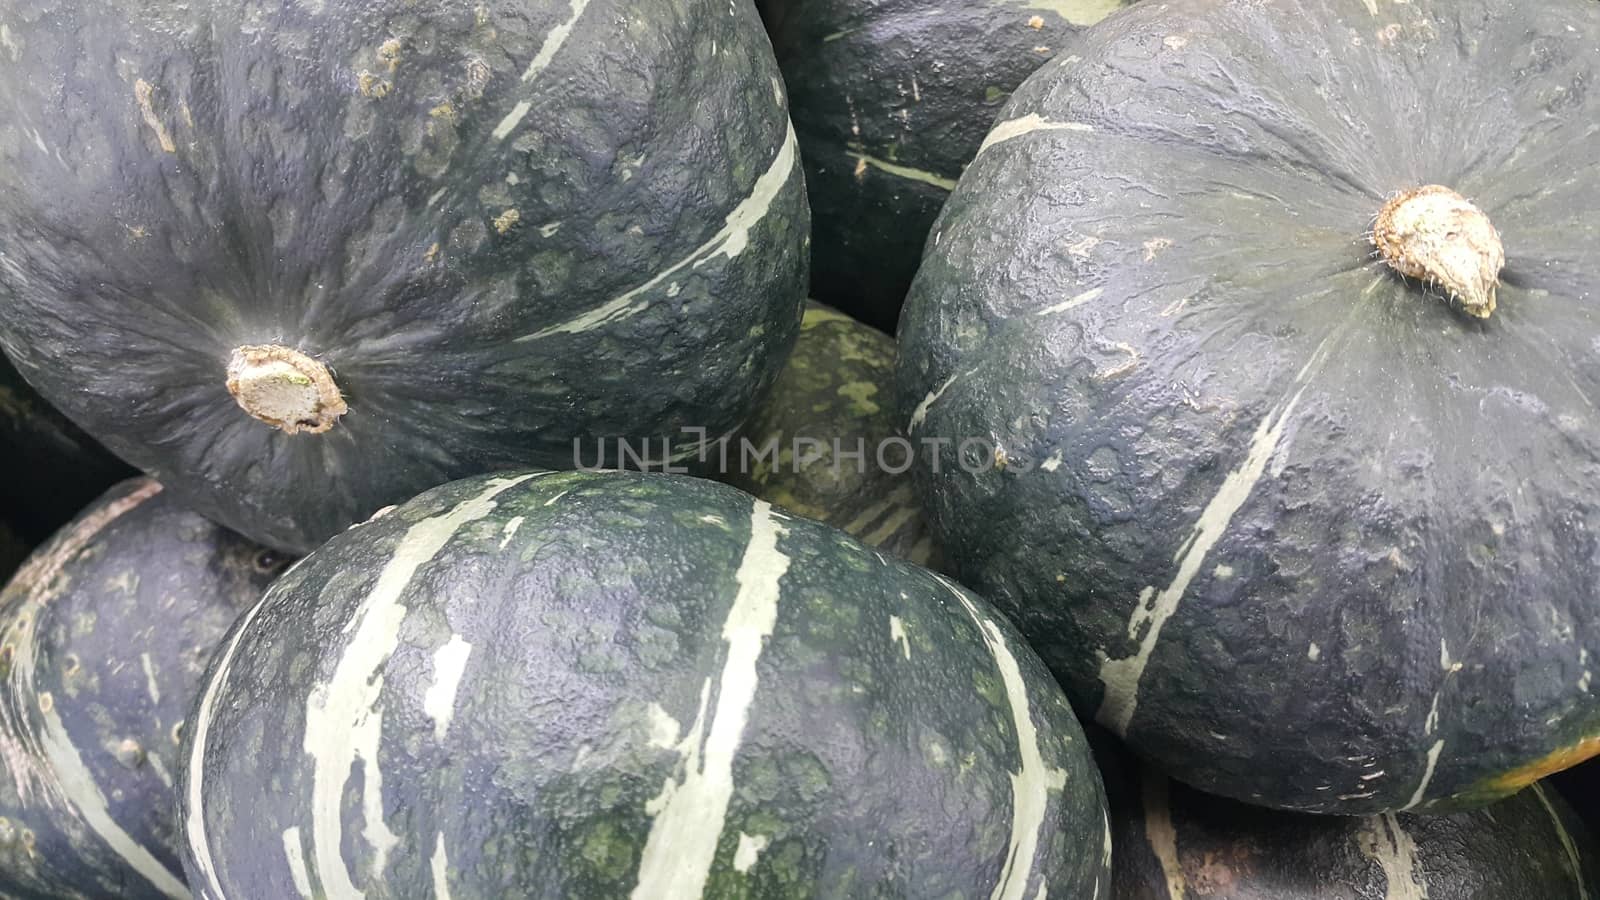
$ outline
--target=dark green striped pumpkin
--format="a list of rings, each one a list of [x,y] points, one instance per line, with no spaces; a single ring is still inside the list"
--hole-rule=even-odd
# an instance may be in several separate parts
[[[1099,779],[1065,697],[1009,625],[984,603],[940,576],[884,556],[842,533],[710,481],[638,474],[534,473],[469,479],[440,487],[330,541],[287,572],[224,642],[188,726],[180,793],[190,882],[201,898],[677,898],[1091,898],[1108,887],[1109,844]]]
[[[1111,807],[1114,848],[1112,896],[1116,900],[1535,900],[1589,900],[1600,891],[1600,845],[1557,792],[1540,783],[1486,807],[1442,816],[1387,813],[1363,817],[1315,816],[1262,809],[1200,793],[1129,759],[1106,766],[1104,748],[1096,743]]]
[[[916,463],[914,449],[902,436],[892,402],[895,343],[887,335],[814,301],[807,307],[798,341],[770,396],[717,461],[723,480],[787,510],[835,526],[883,551],[924,566],[933,564],[938,555],[914,492],[909,468]]]
[[[188,898],[179,861],[173,778],[178,772],[180,731],[213,650],[235,618],[257,600],[282,566],[280,557],[186,510],[155,482],[138,479],[115,486],[37,550],[0,595],[0,896],[27,898]]]
[[[1013,617],[1086,715],[1096,716],[1178,780],[1250,803],[1331,813],[1433,810],[1491,801],[1600,750],[1600,693],[1591,689],[1600,640],[1600,177],[1599,4],[1589,0],[1169,0],[1138,4],[1101,23],[1019,89],[943,211],[901,322],[897,401],[914,440],[949,440],[939,475],[925,477],[927,511],[955,572]],[[972,438],[994,447],[994,465],[959,467],[953,446]]]
[[[892,331],[934,219],[1011,91],[1029,74],[1067,47],[1082,28],[1096,23],[1131,0],[757,0],[789,88],[815,223],[812,295],[883,329]]]
[[[758,15],[747,2],[696,0],[489,3],[394,0],[249,0],[239,3],[85,1],[59,12],[30,1],[5,5],[0,77],[0,342],[29,381],[73,420],[208,517],[283,550],[305,551],[376,510],[456,477],[529,465],[568,469],[599,440],[679,438],[683,427],[730,433],[771,385],[796,335],[805,296],[809,212],[784,90]]]

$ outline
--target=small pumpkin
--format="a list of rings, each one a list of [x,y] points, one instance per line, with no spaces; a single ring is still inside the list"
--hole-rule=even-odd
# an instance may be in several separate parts
[[[8,12],[0,69],[0,342],[37,390],[82,426],[203,514],[276,548],[303,552],[380,508],[456,477],[531,464],[570,468],[596,441],[731,432],[769,388],[794,340],[805,296],[809,213],[783,86],[756,11],[724,0],[418,4],[403,0],[198,4],[174,0],[135,4],[90,0],[69,16]]]
[[[0,353],[0,469],[13,475],[0,481],[0,515],[16,532],[16,536],[31,544],[45,540],[113,484],[137,474],[42,399],[23,379],[4,355]]]
[[[1109,886],[1110,845],[1099,779],[1070,704],[1014,630],[981,600],[935,574],[879,553],[831,527],[789,516],[724,484],[665,475],[527,472],[451,482],[331,540],[299,563],[238,624],[217,655],[186,732],[180,813],[187,835],[186,867],[197,897],[625,897],[673,900],[707,897],[1090,897]]]
[[[1600,750],[1600,699],[1590,689],[1600,642],[1600,368],[1593,363],[1600,339],[1600,94],[1590,89],[1600,40],[1600,4],[1585,0],[1370,3],[1359,0],[1175,0],[1137,5],[1098,26],[1018,90],[937,224],[901,326],[898,400],[913,440],[944,439],[942,467],[919,466],[931,520],[956,572],[1013,616],[1087,716],[1097,717],[1178,780],[1250,803],[1336,814],[1447,809],[1491,801]],[[957,465],[966,440],[993,464]]]
[[[249,542],[187,510],[152,480],[137,479],[114,486],[37,550],[0,594],[0,893],[11,897],[189,898],[179,861],[174,785],[184,720],[213,650],[235,618],[256,601],[286,562],[280,554]]]
[[[758,0],[789,90],[815,220],[812,295],[882,329],[892,331],[935,217],[1010,93],[1029,74],[1060,52],[1080,32],[1133,0],[811,0]]]
[[[929,566],[938,556],[908,474],[916,459],[915,449],[901,434],[892,401],[895,343],[889,336],[815,301],[805,311],[800,337],[769,398],[727,446],[726,460],[719,452],[714,467],[722,480],[791,512],[835,526],[877,548],[920,565]]]

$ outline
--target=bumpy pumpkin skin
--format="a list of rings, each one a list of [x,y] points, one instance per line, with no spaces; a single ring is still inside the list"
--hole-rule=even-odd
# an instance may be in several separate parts
[[[1012,90],[1065,46],[1081,28],[1096,23],[1131,0],[767,0],[758,0],[789,88],[815,223],[812,295],[884,330],[893,330],[935,217]]]
[[[731,432],[771,383],[795,337],[805,297],[809,211],[780,79],[755,11],[719,0],[440,3],[260,0],[238,4],[77,4],[70,15],[38,0],[7,0],[0,8],[8,32],[0,65],[0,341],[39,391],[92,433],[207,515],[273,546],[303,551],[377,510],[451,478],[529,464],[573,468],[575,439],[588,448],[600,438],[656,439],[689,426]],[[270,345],[293,349],[329,370],[349,410],[324,433],[287,434],[245,413],[226,389],[235,349]]]
[[[185,898],[172,779],[178,771],[181,729],[213,650],[237,616],[252,605],[283,566],[283,558],[188,511],[153,481],[139,478],[114,487],[37,550],[0,595],[0,894],[30,898],[78,897]]]
[[[1180,781],[1257,804],[1332,813],[1443,809],[1491,800],[1600,749],[1600,711],[1589,674],[1600,653],[1600,414],[1600,256],[1599,96],[1587,89],[1600,39],[1600,4],[1570,0],[1543,3],[1176,0],[1133,8],[1096,28],[1019,90],[938,222],[902,324],[897,398],[913,439],[981,437],[1002,449],[1005,466],[944,466],[922,483],[936,532],[962,578],[1012,615],[1085,713],[1108,724]],[[1363,236],[1388,194],[1428,182],[1455,187],[1493,220],[1508,255],[1496,313],[1479,321],[1387,271]]]
[[[914,450],[894,441],[902,435],[892,400],[895,344],[888,336],[815,301],[807,306],[799,339],[769,398],[741,430],[738,440],[729,442],[725,460],[719,453],[715,462],[722,480],[794,513],[833,525],[880,550],[926,567],[938,556],[919,501],[915,497],[909,466],[914,464]],[[776,465],[765,449],[777,446]]]
[[[1109,759],[1109,748],[1094,740],[1111,806],[1114,848],[1112,897],[1121,900],[1170,900],[1200,896],[1212,900],[1479,900],[1583,900],[1600,881],[1599,846],[1562,797],[1541,783],[1484,808],[1447,815],[1381,814],[1358,818],[1308,815],[1267,810],[1199,793],[1121,755]]]
[[[0,353],[0,467],[16,476],[0,480],[0,516],[31,544],[45,540],[106,489],[136,473],[42,399]]]
[[[332,540],[293,568],[240,623],[217,656],[186,733],[187,763],[180,787],[190,881],[200,898],[345,896],[353,886],[394,898],[676,898],[1037,897],[1090,898],[1109,884],[1109,836],[1098,778],[1068,701],[1014,631],[981,601],[935,574],[884,556],[844,534],[707,480],[633,474],[531,473],[452,482]]]

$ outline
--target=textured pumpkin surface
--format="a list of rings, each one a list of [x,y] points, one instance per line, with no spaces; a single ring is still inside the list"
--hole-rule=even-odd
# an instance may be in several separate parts
[[[237,4],[87,2],[65,10],[37,0],[0,3],[7,34],[0,56],[0,341],[42,395],[201,512],[275,547],[304,550],[382,507],[452,478],[526,464],[572,468],[575,441],[673,436],[684,426],[731,432],[775,377],[797,331],[805,292],[808,220],[803,181],[776,65],[754,9],[724,0],[588,0],[511,4],[259,0]],[[287,434],[243,411],[225,384],[236,349],[283,346],[330,375],[348,411],[322,433]],[[280,373],[281,391],[309,390],[312,376]]]
[[[723,480],[794,513],[834,525],[871,546],[921,565],[929,565],[937,554],[922,511],[914,495],[909,467],[914,463],[913,449],[903,441],[892,401],[895,342],[886,335],[816,302],[807,307],[799,339],[769,398],[741,431],[740,437],[756,450],[746,455],[740,443],[730,441]],[[770,446],[778,448],[775,454],[763,452]]]
[[[1010,612],[1085,714],[1097,717],[1181,781],[1261,805],[1350,813],[1446,807],[1500,797],[1600,749],[1600,703],[1589,689],[1600,638],[1600,369],[1593,364],[1600,341],[1600,95],[1590,90],[1600,44],[1600,5],[1592,2],[1421,2],[1179,0],[1131,8],[1094,29],[1018,91],[942,215],[903,319],[897,400],[914,439],[987,439],[1005,465],[958,467],[948,444],[941,476],[924,481],[933,525],[962,579]],[[1375,261],[1365,235],[1389,194],[1428,183],[1454,187],[1491,218],[1508,256],[1493,316],[1476,319]]]
[[[1118,900],[1183,900],[1200,896],[1214,900],[1549,900],[1587,900],[1600,885],[1600,847],[1559,794],[1539,784],[1485,808],[1448,815],[1382,814],[1358,818],[1308,815],[1266,810],[1205,795],[1127,759],[1107,766],[1106,749],[1096,742],[1112,813],[1114,851],[1112,896]]]
[[[1095,23],[1132,0],[767,0],[758,0],[789,88],[816,226],[812,277],[813,295],[888,331],[893,329],[934,218],[1011,92],[1025,77],[1051,58],[1083,27]]]
[[[94,897],[189,897],[180,870],[173,777],[178,771],[180,731],[213,650],[235,618],[257,600],[281,567],[280,558],[181,507],[153,481],[142,479],[118,484],[38,549],[0,595],[0,895],[29,898]]]
[[[0,480],[0,516],[29,542],[41,542],[83,509],[94,498],[118,481],[136,473],[87,436],[34,392],[0,353],[0,467],[13,476]]]
[[[669,476],[528,473],[450,483],[332,540],[286,573],[224,643],[188,728],[180,792],[190,878],[200,897],[456,897],[813,898],[897,897],[1090,898],[1109,884],[1109,838],[1098,777],[1066,698],[1009,625],[973,595],[925,570],[888,558],[830,527],[788,516],[723,484]]]

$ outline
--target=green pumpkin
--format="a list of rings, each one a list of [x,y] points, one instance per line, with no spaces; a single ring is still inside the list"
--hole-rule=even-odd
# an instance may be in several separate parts
[[[717,460],[722,480],[796,514],[833,525],[879,549],[924,566],[930,565],[937,556],[908,472],[915,459],[914,449],[902,438],[892,401],[895,343],[887,335],[814,301],[807,306],[799,339],[769,398],[728,446],[727,461]]]
[[[29,898],[189,898],[182,876],[173,785],[183,724],[213,650],[235,618],[254,603],[283,566],[283,558],[186,510],[154,481],[138,479],[115,486],[38,549],[0,594],[0,896]]]
[[[1099,21],[1131,0],[758,0],[789,90],[815,222],[812,295],[878,327],[892,331],[934,219],[1011,91],[1027,76],[1070,44],[1080,30]]]
[[[1362,817],[1317,816],[1268,810],[1210,796],[1182,785],[1092,738],[1111,804],[1114,851],[1111,897],[1121,900],[1173,900],[1180,897],[1225,900],[1584,900],[1600,882],[1600,845],[1557,792],[1540,783],[1484,808],[1445,815],[1386,813]]]
[[[679,438],[684,427],[729,434],[768,391],[797,334],[807,282],[809,213],[785,92],[758,15],[748,4],[721,0],[581,0],[502,4],[397,0],[83,1],[64,16],[42,0],[8,0],[0,10],[8,34],[0,54],[0,344],[39,392],[95,437],[207,516],[276,548],[302,553],[382,507],[454,478],[529,465],[568,469],[598,441]]]
[[[897,402],[914,441],[947,440],[939,476],[919,465],[929,515],[955,572],[1012,616],[1067,688],[1080,712],[1107,724],[1179,781],[1250,803],[1328,813],[1443,810],[1491,801],[1600,750],[1600,699],[1590,688],[1600,642],[1600,215],[1600,94],[1591,89],[1600,41],[1600,5],[1588,0],[1416,0],[1175,0],[1136,6],[1100,25],[1018,90],[936,225],[900,330]],[[959,466],[955,441],[990,449],[996,464]]]
[[[1108,888],[1110,848],[1100,782],[1066,697],[1012,628],[982,601],[936,574],[888,557],[827,526],[787,515],[724,484],[663,475],[529,472],[451,482],[331,540],[287,572],[236,627],[217,656],[187,728],[179,811],[187,834],[186,869],[198,897],[587,898],[827,898],[900,897],[1083,898]]]

